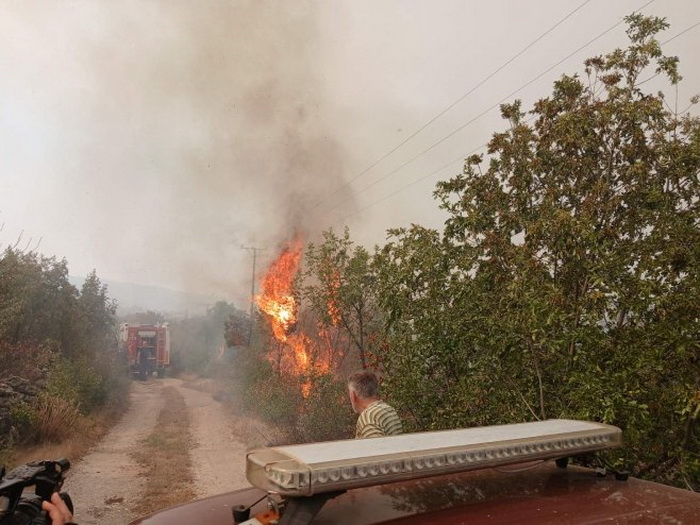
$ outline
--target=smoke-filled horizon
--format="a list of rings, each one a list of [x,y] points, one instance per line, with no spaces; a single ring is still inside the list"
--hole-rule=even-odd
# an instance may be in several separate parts
[[[308,242],[330,227],[350,226],[352,238],[366,245],[384,241],[386,229],[416,223],[438,228],[444,218],[431,195],[435,183],[461,171],[462,158],[482,147],[491,133],[503,128],[496,105],[506,97],[523,98],[525,107],[551,91],[551,81],[563,73],[579,72],[584,58],[627,44],[622,24],[514,96],[513,91],[644,4],[630,0],[615,2],[567,0],[514,3],[504,0],[476,6],[456,0],[408,3],[400,1],[276,2],[261,0],[137,0],[80,2],[32,0],[0,3],[0,150],[2,181],[0,197],[0,250],[22,237],[20,245],[67,260],[72,275],[85,275],[94,268],[100,278],[216,295],[245,308],[249,301],[254,248],[259,277],[284,243],[300,232]],[[684,101],[700,90],[694,52],[700,31],[692,31],[669,44],[669,54],[679,54],[687,87],[680,95]],[[694,1],[657,1],[645,11],[670,18],[669,38],[700,19],[700,8]],[[572,16],[497,75],[393,153],[395,147],[579,6]]]

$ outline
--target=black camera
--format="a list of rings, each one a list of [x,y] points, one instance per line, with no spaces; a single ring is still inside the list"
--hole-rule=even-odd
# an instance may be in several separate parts
[[[54,492],[58,492],[72,513],[73,506],[68,494],[59,492],[64,481],[64,473],[71,467],[68,459],[60,459],[53,461],[40,461],[28,463],[13,470],[6,474],[4,467],[0,470],[0,525],[43,525],[52,523],[46,512],[42,510],[42,501],[49,500]]]

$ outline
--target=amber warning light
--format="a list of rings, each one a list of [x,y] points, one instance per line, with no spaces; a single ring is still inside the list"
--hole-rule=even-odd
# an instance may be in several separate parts
[[[546,420],[537,422],[407,434],[382,438],[345,440],[255,449],[247,454],[246,476],[251,484],[266,491],[291,496],[305,496],[326,492],[387,483],[396,481],[526,462],[532,460],[556,459],[621,445],[622,433],[619,428],[601,423],[571,420]]]

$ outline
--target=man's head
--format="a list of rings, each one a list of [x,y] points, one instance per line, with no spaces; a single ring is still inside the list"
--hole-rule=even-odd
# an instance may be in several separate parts
[[[360,413],[369,404],[379,398],[379,383],[377,377],[372,371],[367,370],[364,370],[353,373],[348,379],[348,389],[352,407],[356,413]]]

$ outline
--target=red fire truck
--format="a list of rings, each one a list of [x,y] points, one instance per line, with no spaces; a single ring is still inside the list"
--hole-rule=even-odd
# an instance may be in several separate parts
[[[155,373],[160,378],[164,377],[166,368],[170,365],[170,338],[169,327],[167,323],[157,324],[144,324],[132,325],[125,323],[120,325],[120,344],[127,358],[129,370],[132,374],[144,380]]]

